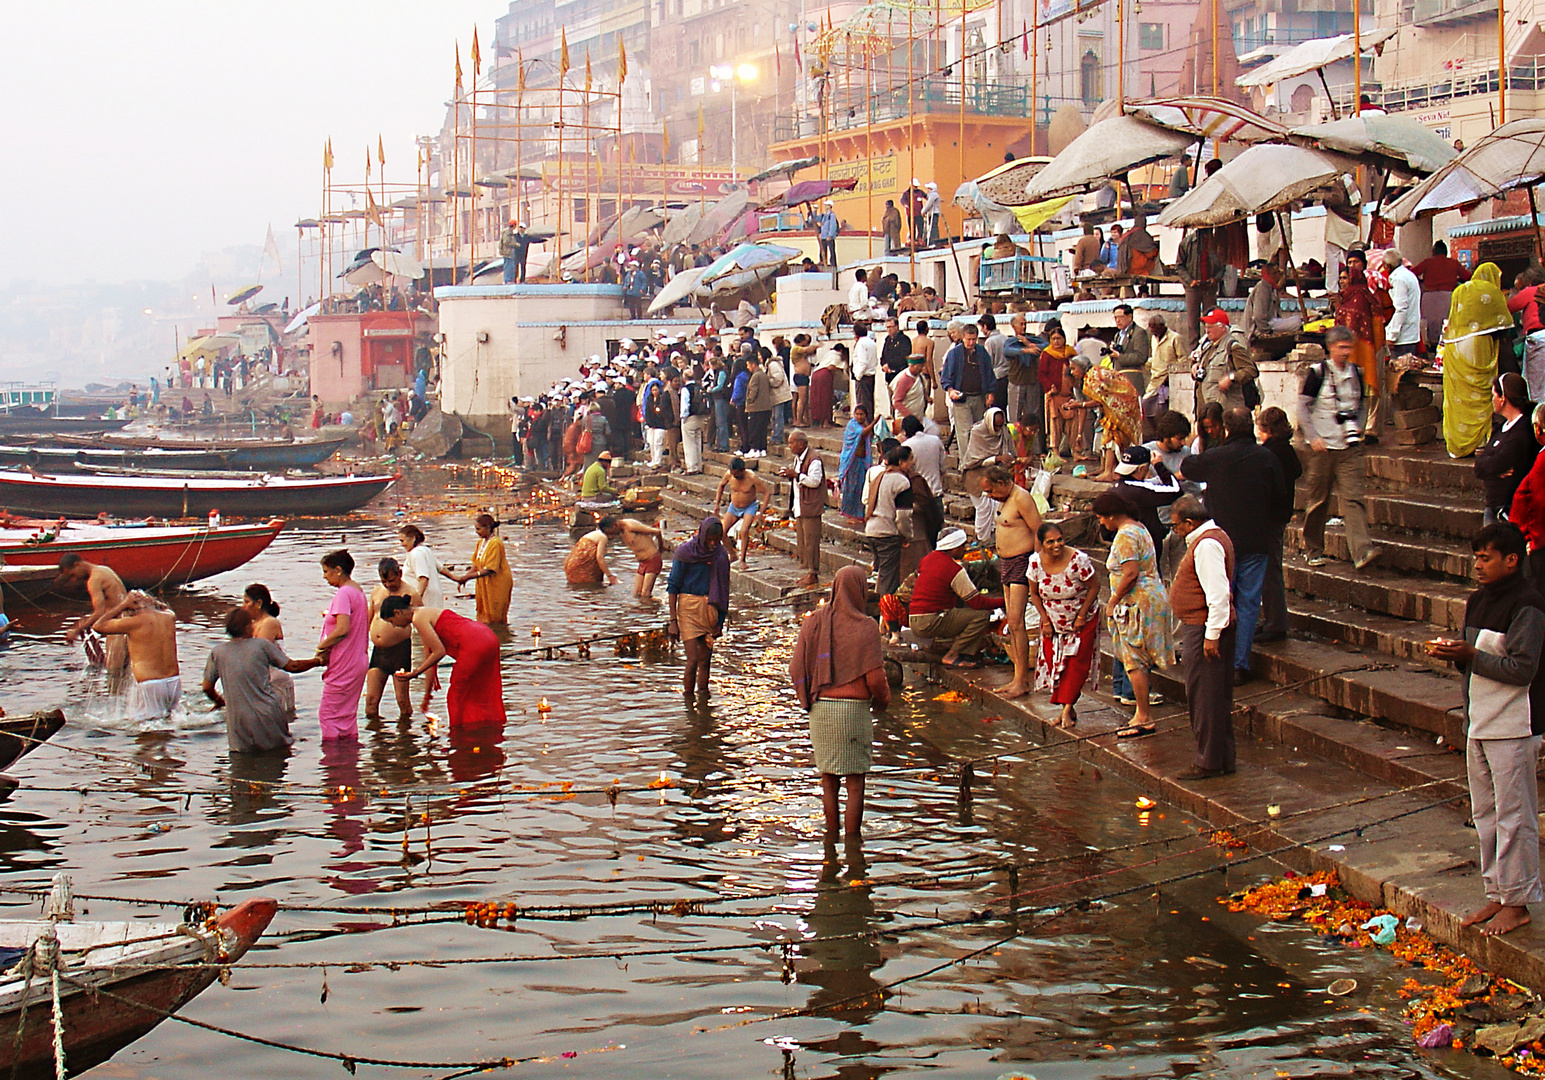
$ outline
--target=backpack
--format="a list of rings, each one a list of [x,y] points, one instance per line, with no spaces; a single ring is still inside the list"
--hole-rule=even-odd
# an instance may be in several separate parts
[[[688,395],[688,416],[704,416],[712,413],[712,406],[707,393],[697,383],[691,383],[687,385]]]

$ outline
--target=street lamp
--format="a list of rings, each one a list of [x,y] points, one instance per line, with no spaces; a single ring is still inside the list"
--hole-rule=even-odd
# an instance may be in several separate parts
[[[728,80],[731,90],[732,118],[731,153],[732,173],[738,182],[737,157],[738,147],[737,98],[736,88],[739,82],[754,82],[760,73],[754,64],[744,63],[737,66],[731,65],[714,65],[710,67],[709,76],[716,81],[714,89],[718,90],[718,84]]]

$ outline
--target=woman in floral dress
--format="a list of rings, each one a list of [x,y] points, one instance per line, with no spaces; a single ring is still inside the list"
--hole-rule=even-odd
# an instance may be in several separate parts
[[[1087,554],[1066,545],[1059,524],[1045,521],[1038,531],[1039,549],[1029,563],[1030,596],[1040,616],[1040,645],[1037,658],[1035,690],[1051,692],[1051,703],[1063,705],[1059,725],[1068,727],[1076,723],[1076,702],[1087,681],[1097,654],[1099,620],[1093,612],[1100,590],[1096,568]]]
[[[1116,658],[1125,666],[1137,702],[1132,723],[1117,732],[1118,739],[1154,734],[1149,704],[1149,668],[1166,668],[1174,663],[1171,608],[1157,567],[1156,551],[1147,529],[1135,520],[1126,501],[1109,490],[1098,497],[1092,507],[1104,530],[1114,536],[1108,558],[1110,594],[1106,612]]]

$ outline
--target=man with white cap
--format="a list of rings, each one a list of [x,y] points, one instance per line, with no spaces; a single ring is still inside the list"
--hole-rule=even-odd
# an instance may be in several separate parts
[[[499,249],[503,262],[503,283],[525,282],[527,256],[532,239],[527,233],[525,223],[512,218],[500,239]]]
[[[921,215],[924,221],[927,246],[932,247],[938,246],[940,242],[939,225],[941,210],[941,202],[937,184],[930,181],[926,186],[926,197],[922,207]]]
[[[999,601],[980,592],[961,563],[967,539],[963,530],[952,529],[940,535],[935,550],[924,556],[919,565],[908,610],[910,628],[920,636],[931,638],[935,646],[946,650],[941,662],[945,667],[968,668],[980,667],[974,656],[991,624],[989,612],[1001,606]]]
[[[818,232],[818,262],[834,269],[838,266],[837,260],[836,241],[839,231],[839,223],[835,213],[833,200],[827,198],[823,205],[823,212],[815,219]]]

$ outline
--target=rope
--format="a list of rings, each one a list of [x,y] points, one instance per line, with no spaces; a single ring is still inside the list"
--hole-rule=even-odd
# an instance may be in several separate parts
[[[103,988],[88,988],[65,976],[65,981],[81,990],[90,989],[93,993],[125,1005],[191,1026],[239,1040],[289,1052],[339,1062],[352,1076],[360,1064],[380,1067],[431,1070],[457,1069],[472,1073],[512,1068],[516,1065],[557,1062],[578,1058],[582,1055],[608,1052],[626,1048],[620,1044],[552,1054],[454,1061],[416,1061],[382,1058],[329,1051],[287,1043],[238,1031],[187,1017],[125,997]]]
[[[64,1045],[64,1024],[60,990],[60,975],[56,965],[50,960],[53,1040],[53,1052],[56,1080],[66,1080],[67,1075],[66,1060]],[[55,940],[52,952],[56,957],[58,945]]]
[[[26,1028],[26,1022],[36,961],[37,943],[35,939],[29,946],[23,961],[25,975],[22,998],[16,1030],[12,1043],[10,1080],[17,1080],[21,1059],[21,1049]]]

